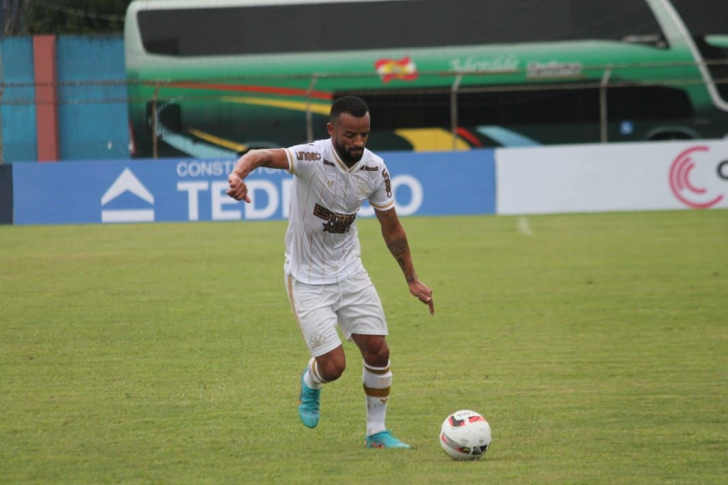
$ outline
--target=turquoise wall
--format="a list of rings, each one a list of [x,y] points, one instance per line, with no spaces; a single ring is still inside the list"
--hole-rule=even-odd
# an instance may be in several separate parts
[[[4,163],[16,161],[33,161],[37,159],[36,123],[33,55],[32,37],[12,37],[0,40],[0,80],[4,84],[0,101],[0,109],[2,136],[2,159]]]
[[[129,157],[129,135],[125,80],[123,36],[97,37],[75,36],[57,36],[56,46],[59,107],[58,111],[60,156],[61,160],[114,159]],[[33,45],[32,36],[0,39],[0,80],[6,85],[0,104],[2,120],[2,161],[6,163],[37,160],[37,144],[33,55]]]

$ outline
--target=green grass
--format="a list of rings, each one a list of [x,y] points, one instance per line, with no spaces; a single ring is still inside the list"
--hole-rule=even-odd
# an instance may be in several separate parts
[[[308,355],[288,306],[282,277],[284,223],[207,223],[102,226],[0,227],[0,476],[3,483],[509,483],[726,483],[728,477],[728,210],[528,217],[531,236],[519,231],[520,217],[404,218],[419,275],[435,290],[436,315],[430,318],[425,307],[410,296],[397,266],[383,244],[376,221],[359,220],[364,260],[382,298],[388,316],[394,383],[387,425],[417,449],[403,452],[363,449],[365,402],[361,388],[361,361],[353,345],[345,344],[350,366],[341,380],[323,389],[321,424],[313,431],[300,426],[295,409],[299,375]],[[464,408],[479,410],[491,422],[494,444],[482,461],[469,463],[451,462],[437,442],[440,423],[451,412]]]

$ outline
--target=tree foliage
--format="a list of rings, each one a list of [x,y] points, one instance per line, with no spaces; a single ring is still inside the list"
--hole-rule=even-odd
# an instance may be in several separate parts
[[[125,11],[131,0],[29,0],[24,11],[24,33],[33,35],[38,34],[92,34],[119,33],[123,31]]]

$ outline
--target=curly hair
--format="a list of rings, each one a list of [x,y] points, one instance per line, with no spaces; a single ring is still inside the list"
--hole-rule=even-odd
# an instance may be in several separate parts
[[[332,122],[338,118],[341,113],[348,113],[352,116],[358,118],[365,116],[368,111],[368,107],[364,101],[358,97],[354,96],[345,96],[335,100],[331,107],[330,114],[330,121]]]

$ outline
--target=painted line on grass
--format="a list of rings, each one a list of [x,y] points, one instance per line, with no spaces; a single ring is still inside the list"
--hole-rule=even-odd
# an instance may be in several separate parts
[[[520,233],[526,236],[528,236],[532,235],[532,231],[527,217],[519,217],[517,223],[518,229]]]

